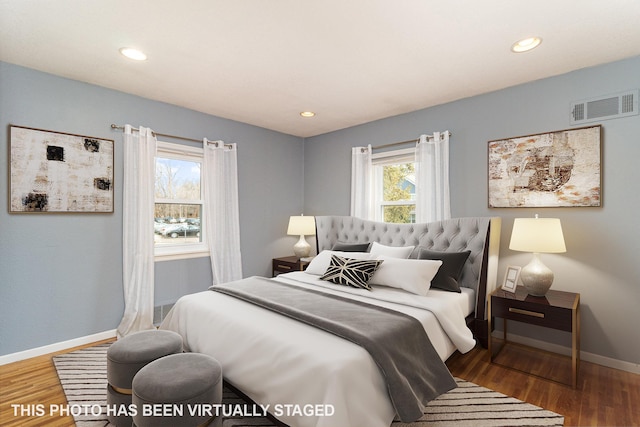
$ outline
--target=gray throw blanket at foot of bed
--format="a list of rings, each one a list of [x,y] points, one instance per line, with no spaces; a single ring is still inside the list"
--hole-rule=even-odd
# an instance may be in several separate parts
[[[386,381],[391,400],[402,422],[412,422],[423,416],[423,407],[427,402],[456,387],[456,383],[434,348],[420,322],[411,316],[389,309],[339,296],[295,286],[260,277],[251,277],[246,279],[210,287],[211,290],[238,298],[324,330],[360,345],[368,351],[380,369]]]

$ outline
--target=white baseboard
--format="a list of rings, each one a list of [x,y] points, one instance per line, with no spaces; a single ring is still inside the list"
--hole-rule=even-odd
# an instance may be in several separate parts
[[[580,360],[589,362],[616,369],[636,374],[640,374],[640,364],[619,360],[584,351],[580,351]],[[518,335],[507,333],[507,339],[512,342],[526,345],[538,348],[544,350],[568,356],[572,355],[570,347],[550,343]],[[494,331],[492,335],[497,338],[502,339],[502,331]]]
[[[83,345],[116,337],[116,329],[106,331],[90,335],[48,345],[6,355],[0,356],[0,365],[3,365],[55,352]]]

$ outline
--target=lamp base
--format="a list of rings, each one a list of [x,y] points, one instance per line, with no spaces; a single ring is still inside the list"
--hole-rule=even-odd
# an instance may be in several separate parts
[[[294,253],[298,259],[299,258],[307,257],[310,255],[311,247],[304,237],[304,235],[300,235],[300,238],[298,242],[294,245],[293,250],[294,248]]]
[[[528,293],[533,296],[537,296],[541,297],[545,295],[553,283],[554,275],[552,271],[541,262],[538,253],[533,253],[533,258],[531,262],[522,268],[520,275],[521,280]]]

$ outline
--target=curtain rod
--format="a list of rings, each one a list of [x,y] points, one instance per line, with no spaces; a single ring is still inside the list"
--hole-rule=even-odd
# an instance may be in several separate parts
[[[372,147],[372,150],[386,148],[394,146],[412,143],[419,141],[419,137],[415,139],[409,140],[391,143],[381,145]],[[433,140],[433,135],[426,135],[427,140]],[[452,136],[451,132],[447,131],[448,135]]]
[[[201,140],[185,137],[155,132],[153,132],[153,136],[159,136],[195,142],[202,143],[203,141]],[[234,147],[230,144],[226,144],[222,141],[218,140],[219,141],[207,141],[217,145],[223,143],[225,147],[231,148]],[[112,129],[120,130],[124,130],[124,126],[120,126],[115,124],[110,124]],[[132,127],[132,131],[139,131],[139,129]]]

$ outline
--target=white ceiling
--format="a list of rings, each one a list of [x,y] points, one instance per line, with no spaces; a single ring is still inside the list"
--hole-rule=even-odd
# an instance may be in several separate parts
[[[583,68],[640,54],[640,0],[625,0],[217,0],[0,0],[0,60],[160,101],[302,137],[308,137]],[[530,53],[512,54],[509,47],[517,40],[535,35],[543,38],[542,44]],[[146,62],[133,62],[119,55],[118,49],[126,46],[139,48],[149,55]],[[318,114],[309,120],[298,116],[300,111],[313,110]]]

